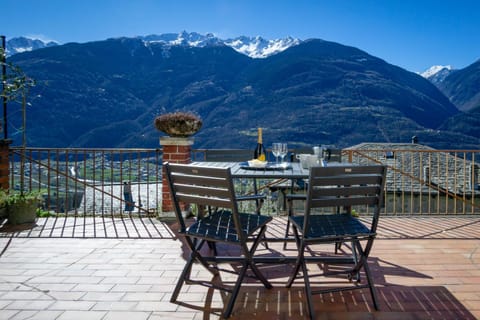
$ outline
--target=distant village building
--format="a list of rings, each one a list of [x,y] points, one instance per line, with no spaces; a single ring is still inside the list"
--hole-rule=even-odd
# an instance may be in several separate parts
[[[387,175],[386,188],[387,193],[385,214],[413,214],[427,212],[440,214],[453,213],[476,213],[480,212],[479,164],[473,159],[473,155],[467,152],[457,151],[448,152],[440,151],[424,145],[418,144],[418,140],[412,138],[412,143],[364,143],[344,149],[344,156],[349,157],[348,161],[359,164],[383,163],[389,167]]]

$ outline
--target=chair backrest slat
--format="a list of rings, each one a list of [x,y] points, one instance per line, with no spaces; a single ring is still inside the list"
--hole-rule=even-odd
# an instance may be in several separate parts
[[[186,194],[201,196],[213,197],[229,199],[229,193],[228,189],[224,188],[217,188],[209,186],[195,186],[184,184],[176,184],[176,191],[177,195]]]
[[[228,209],[232,209],[232,204],[230,200],[223,198],[212,198],[200,196],[185,194],[181,194],[177,193],[177,198],[179,201],[191,204],[194,204],[206,206],[216,207]]]
[[[350,206],[359,205],[367,205],[369,206],[378,204],[379,200],[377,196],[364,196],[360,197],[344,197],[338,198],[334,197],[324,198],[315,198],[311,200],[311,208],[330,207]]]
[[[202,176],[198,176],[190,174],[175,174],[175,180],[176,184],[182,184],[199,185],[207,187],[210,186],[214,188],[224,188],[224,189],[228,188],[228,181],[226,177],[220,177]]]
[[[315,185],[320,186],[324,185],[329,186],[337,184],[345,185],[343,180],[348,180],[352,185],[363,184],[373,184],[378,183],[379,179],[378,174],[372,174],[368,173],[366,174],[343,174],[335,176],[326,176],[314,177],[315,181]]]
[[[228,170],[221,170],[219,171],[217,167],[202,167],[187,165],[173,164],[169,164],[175,166],[174,174],[179,174],[179,177],[185,176],[193,178],[198,177],[202,177],[205,179],[209,178],[214,180],[219,179],[227,179],[229,175],[228,174]]]
[[[312,194],[313,198],[329,196],[352,196],[357,194],[361,195],[370,194],[377,194],[379,191],[379,187],[374,185],[368,185],[364,186],[360,185],[358,186],[339,186],[336,188],[332,188],[324,187],[313,189]]]
[[[377,168],[382,166],[380,165],[350,165],[346,164],[341,166],[313,167],[316,170],[321,170],[322,172],[321,177],[332,176],[337,176],[342,175],[352,176],[356,174],[379,174],[379,168]],[[315,175],[316,177],[319,175]]]

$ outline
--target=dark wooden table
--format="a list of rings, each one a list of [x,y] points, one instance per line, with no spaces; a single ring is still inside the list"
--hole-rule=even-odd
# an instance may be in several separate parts
[[[230,167],[231,171],[232,177],[236,178],[267,179],[275,179],[279,181],[283,180],[286,181],[294,179],[308,179],[309,175],[309,169],[302,169],[300,162],[295,162],[289,163],[287,168],[283,169],[276,169],[268,168],[264,169],[258,168],[246,168],[246,162],[208,162],[200,161],[198,162],[192,162],[193,165],[213,167]],[[277,256],[273,257],[269,256],[255,256],[254,259],[256,262],[267,263],[288,263],[295,262],[297,258],[296,256]],[[304,257],[307,261],[311,260],[315,261],[319,260],[343,264],[352,262],[352,258],[344,258],[328,257],[321,259],[318,257]],[[277,242],[292,241],[294,239],[278,238],[267,238],[267,241]],[[225,260],[225,257],[217,257],[207,257],[206,260],[220,262]],[[352,165],[348,163],[333,162],[327,165],[335,166]],[[288,188],[291,184],[287,184]]]

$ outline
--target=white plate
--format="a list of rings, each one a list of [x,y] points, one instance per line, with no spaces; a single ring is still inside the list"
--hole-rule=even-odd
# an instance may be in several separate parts
[[[256,168],[265,168],[267,166],[268,162],[266,161],[250,160],[248,163],[249,167]]]

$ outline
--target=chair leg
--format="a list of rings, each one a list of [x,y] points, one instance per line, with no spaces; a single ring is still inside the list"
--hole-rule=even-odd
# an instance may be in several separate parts
[[[351,244],[353,258],[355,262],[355,265],[358,266],[359,264],[359,260],[358,256],[359,252],[363,252],[361,248],[360,243],[357,241],[352,241]],[[361,281],[360,272],[360,268],[358,268],[357,267],[355,275],[352,271],[351,276],[351,278],[352,280],[354,276],[356,282],[360,282]]]
[[[335,254],[338,254],[339,249],[340,251],[341,246],[341,242],[336,242],[335,245]]]
[[[190,278],[191,269],[195,260],[201,263],[212,275],[216,276],[219,272],[215,269],[210,266],[201,256],[198,252],[205,242],[205,240],[200,241],[194,240],[193,241],[187,237],[186,240],[188,246],[190,247],[191,251],[189,258],[186,263],[184,268],[175,287],[171,297],[170,302],[175,302],[177,299],[184,282],[188,281]]]
[[[291,275],[286,285],[286,288],[290,288],[291,287],[299,272],[301,265],[301,261],[300,257],[299,257],[296,262],[294,270]]]
[[[301,267],[302,271],[304,280],[304,291],[307,301],[307,303],[310,319],[315,319],[314,305],[312,296],[312,292],[309,279],[308,271],[304,255],[305,245],[303,241],[299,245],[298,252],[298,258],[296,263],[295,268],[290,277],[287,283],[286,287],[289,288],[291,287],[299,272]],[[299,232],[296,232],[296,228],[294,226],[294,230],[297,236]]]
[[[243,265],[236,282],[232,291],[229,299],[226,305],[223,313],[223,317],[225,318],[229,318],[231,314],[237,297],[242,283],[248,267],[248,264],[245,262]]]
[[[260,215],[261,213],[260,211],[262,206],[263,206],[264,201],[262,200],[256,200],[257,202],[257,214]],[[266,238],[265,232],[262,236],[263,242],[263,244],[267,250],[269,249],[268,242],[268,240]]]
[[[258,236],[252,245],[249,251],[246,247],[246,245],[243,249],[243,250],[245,254],[245,259],[247,260],[248,264],[257,278],[262,282],[265,287],[269,289],[273,287],[270,283],[264,276],[260,271],[254,262],[252,257],[258,246],[260,242],[260,239],[263,238],[266,230],[266,226],[264,226],[260,231]]]
[[[363,267],[364,267],[365,272],[367,280],[371,295],[373,303],[375,310],[379,310],[379,306],[378,306],[376,290],[374,285],[373,280],[371,277],[370,269],[369,268],[368,263],[365,263]]]
[[[260,215],[261,213],[261,209],[264,203],[263,199],[256,199],[255,202],[256,207],[256,211],[257,215]],[[258,189],[256,179],[254,179],[253,186],[253,190],[255,194],[258,194]],[[267,240],[265,236],[265,235],[263,236],[264,240],[263,242],[266,249],[269,249]]]
[[[309,312],[310,319],[314,320],[315,318],[314,305],[313,301],[312,292],[310,285],[309,277],[305,260],[306,259],[302,258],[301,265],[304,279],[304,283],[305,293],[307,300],[307,304]]]
[[[283,245],[283,249],[286,250],[287,246],[287,239],[289,238],[290,224],[290,219],[289,219],[293,214],[293,200],[291,199],[286,201],[288,202],[288,212],[286,229],[285,234],[285,240]]]
[[[354,254],[355,264],[354,268],[350,271],[352,275],[359,273],[362,267],[366,264],[368,255],[367,249],[364,250],[361,245],[359,240],[355,240],[353,241],[352,242],[352,249]],[[371,246],[369,244],[374,241],[373,240],[369,238],[367,245],[367,247]],[[357,256],[360,255],[359,257]]]
[[[210,250],[211,249],[216,257],[217,254],[218,255],[216,244],[216,243],[211,241],[207,241],[207,244]]]
[[[373,242],[372,238],[367,241],[366,249],[363,250],[359,241],[355,241],[356,248],[357,248],[360,255],[360,258],[352,272],[359,274],[361,268],[363,267],[365,273],[372,298],[373,303],[375,310],[379,310],[378,305],[376,291],[371,273],[368,264],[367,260],[369,252]]]
[[[260,271],[257,266],[253,263],[249,263],[250,267],[255,275],[263,284],[267,289],[270,289],[274,287],[271,284],[264,276]]]
[[[299,272],[301,265],[304,260],[304,255],[305,245],[303,241],[299,243],[297,240],[298,255],[294,270],[291,275],[287,283],[286,287],[289,288],[291,287]],[[294,226],[294,231],[297,239],[298,233],[295,227]]]
[[[242,264],[242,268],[239,273],[238,277],[231,294],[229,301],[228,301],[223,314],[223,318],[228,318],[231,314],[242,283],[247,271],[248,267],[250,267],[255,275],[264,285],[267,289],[271,289],[273,287],[268,280],[264,276],[257,267],[254,262],[252,257],[265,233],[266,229],[266,226],[263,226],[260,231],[252,246],[251,246],[249,250],[245,244],[242,245],[242,250],[246,260]]]
[[[189,277],[193,263],[195,255],[192,252],[189,259],[186,264],[178,280],[171,297],[169,302],[176,302],[181,289],[184,283]]]

